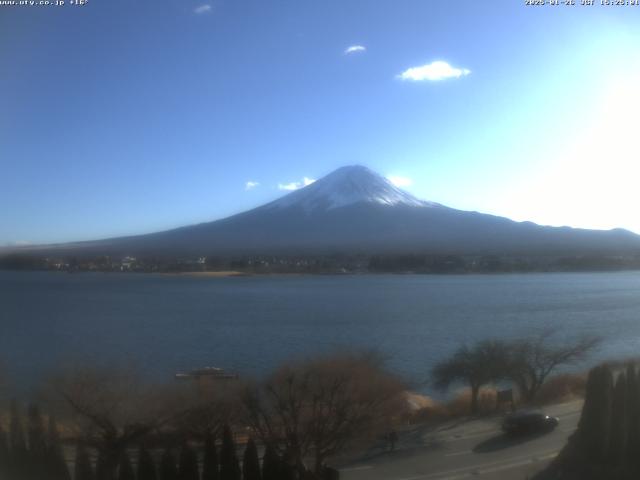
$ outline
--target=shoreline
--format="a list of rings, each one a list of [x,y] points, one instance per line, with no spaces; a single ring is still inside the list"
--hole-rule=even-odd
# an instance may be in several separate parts
[[[240,277],[246,277],[253,276],[253,274],[239,271],[230,270],[228,271],[209,271],[187,272],[164,272],[159,274],[163,276],[185,276],[207,278],[217,278]],[[145,271],[140,273],[146,273]]]
[[[518,271],[472,272],[418,272],[414,271],[390,272],[353,271],[345,272],[246,272],[234,270],[210,271],[159,272],[147,271],[76,270],[78,271],[46,269],[8,269],[0,268],[0,272],[30,273],[37,272],[45,272],[74,274],[85,274],[89,273],[98,274],[154,275],[172,277],[222,278],[243,277],[286,277],[337,276],[342,277],[351,276],[414,276],[449,277],[463,276],[468,277],[476,277],[481,276],[485,277],[500,276],[527,275],[590,274],[626,274],[640,273],[640,269],[596,270],[546,270]]]

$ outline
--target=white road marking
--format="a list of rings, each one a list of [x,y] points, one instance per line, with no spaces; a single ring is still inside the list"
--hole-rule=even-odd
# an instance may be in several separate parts
[[[476,476],[511,469],[530,464],[534,464],[541,461],[551,459],[557,455],[557,451],[553,451],[537,455],[528,455],[519,457],[509,460],[499,461],[438,472],[410,477],[403,477],[395,480],[456,480],[472,476]]]
[[[548,455],[536,457],[530,459],[517,462],[514,462],[491,468],[485,469],[481,469],[479,472],[480,475],[488,473],[493,473],[519,467],[524,466],[528,464],[532,464],[553,458],[558,454],[554,453]],[[450,478],[445,480],[451,480]]]
[[[501,431],[493,428],[493,430],[487,430],[470,434],[457,436],[453,436],[447,439],[448,442],[452,442],[465,440],[480,437],[498,433]]]
[[[568,417],[577,416],[581,414],[582,412],[582,410],[578,410],[576,411],[570,412],[563,414],[557,416],[560,418],[564,418]]]
[[[471,450],[466,450],[464,451],[454,452],[443,455],[446,457],[451,457],[456,456],[465,455],[473,453]]]
[[[348,468],[340,469],[342,472],[355,471],[371,469],[374,467],[369,465],[365,465],[363,466],[350,467]]]

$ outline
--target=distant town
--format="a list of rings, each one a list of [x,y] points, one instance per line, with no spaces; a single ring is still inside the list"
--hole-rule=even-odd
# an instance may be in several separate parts
[[[184,273],[195,272],[232,272],[244,274],[349,274],[382,273],[453,274],[529,272],[614,271],[640,269],[640,255],[616,256],[608,255],[562,256],[464,255],[396,254],[369,255],[361,254],[293,255],[207,256],[187,257],[138,257],[134,256],[60,257],[41,257],[14,253],[0,258],[0,269],[11,270],[30,270],[76,272]]]

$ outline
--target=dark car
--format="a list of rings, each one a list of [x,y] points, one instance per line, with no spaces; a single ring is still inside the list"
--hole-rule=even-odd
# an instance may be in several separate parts
[[[559,419],[545,414],[541,412],[529,411],[523,411],[511,414],[506,417],[502,424],[502,429],[506,434],[513,435],[548,432],[553,430],[559,423]]]

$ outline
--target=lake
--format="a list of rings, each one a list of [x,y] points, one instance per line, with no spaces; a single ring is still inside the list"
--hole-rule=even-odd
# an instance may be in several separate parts
[[[601,335],[605,341],[592,360],[640,355],[640,272],[474,275],[459,276],[397,275],[327,276],[264,276],[220,278],[140,274],[25,272],[0,272],[0,360],[15,386],[26,391],[62,363],[82,361],[133,362],[154,380],[171,380],[175,372],[205,366],[218,366],[238,371],[242,375],[261,376],[280,364],[318,352],[344,348],[376,348],[389,356],[389,367],[404,375],[419,389],[432,366],[464,343],[490,337],[513,338],[531,334],[545,328],[558,328],[558,339],[571,339],[583,334]]]

